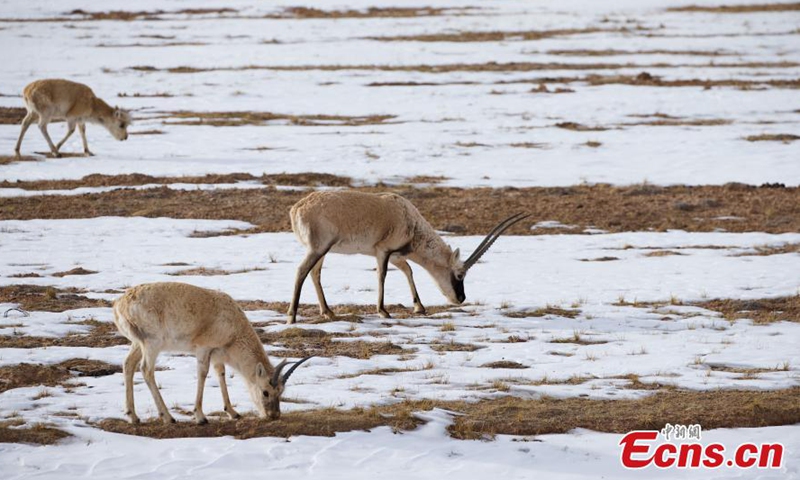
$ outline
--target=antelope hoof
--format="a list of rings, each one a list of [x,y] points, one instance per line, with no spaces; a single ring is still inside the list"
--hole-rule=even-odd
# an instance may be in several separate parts
[[[140,419],[135,414],[127,413],[126,414],[129,418],[129,423],[136,425],[141,423]]]
[[[289,325],[293,324],[297,321],[296,320],[294,316],[289,316],[291,317],[287,318],[286,324]]]
[[[87,157],[91,157],[96,155],[90,151],[89,152],[88,150],[84,152],[84,156]]]
[[[52,154],[54,158],[60,158],[62,157],[61,153],[56,151],[57,152],[53,152]]]
[[[413,311],[416,314],[422,315],[426,315],[426,309],[421,305],[416,305]]]
[[[336,315],[332,310],[328,310],[328,311],[321,312],[321,315],[325,318],[329,320],[336,320],[337,316]]]
[[[241,415],[234,410],[232,409],[226,412],[228,413],[230,419],[233,420],[237,420],[241,418]]]
[[[196,417],[195,420],[196,424],[199,425],[204,425],[209,423],[207,418],[204,416],[202,417]]]
[[[20,160],[21,158],[20,152],[19,151],[15,151],[15,155],[14,156],[15,160]]]
[[[383,318],[389,319],[392,318],[388,311],[387,311],[384,309],[380,309],[378,312],[379,315]]]
[[[176,421],[171,415],[167,414],[168,415],[161,415],[161,418],[164,424],[168,425],[176,423]]]

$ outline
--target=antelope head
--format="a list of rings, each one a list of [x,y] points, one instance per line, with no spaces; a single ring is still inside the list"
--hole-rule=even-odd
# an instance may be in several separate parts
[[[282,371],[288,364],[284,358],[275,368],[272,375],[269,376],[265,367],[261,362],[256,365],[256,378],[255,382],[251,384],[250,392],[254,402],[257,406],[262,417],[269,417],[270,420],[276,420],[280,418],[280,400],[285,387],[286,383],[294,371],[303,363],[313,357],[309,356],[302,359],[296,362],[292,362],[291,366],[281,378]]]
[[[475,265],[478,261],[500,236],[503,233],[512,226],[530,216],[529,214],[518,213],[509,217],[498,224],[491,230],[468,258],[463,261],[460,258],[460,250],[456,249],[451,252],[449,260],[449,269],[442,271],[440,275],[433,276],[441,291],[450,302],[454,304],[462,304],[466,298],[464,290],[464,280],[467,273],[471,267]]]

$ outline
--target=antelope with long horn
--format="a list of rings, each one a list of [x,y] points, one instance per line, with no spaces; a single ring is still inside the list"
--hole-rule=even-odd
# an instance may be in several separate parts
[[[468,271],[506,230],[529,216],[520,212],[499,223],[485,238],[467,260],[461,261],[459,249],[452,250],[410,201],[394,193],[373,194],[350,191],[325,191],[312,193],[295,204],[290,211],[292,229],[301,243],[307,247],[307,253],[297,270],[292,302],[288,311],[288,323],[295,323],[303,283],[310,272],[317,293],[321,315],[332,320],[336,316],[328,306],[321,285],[321,271],[324,259],[328,253],[359,254],[374,256],[377,260],[378,290],[377,313],[384,318],[391,318],[384,305],[384,284],[389,262],[405,274],[412,294],[415,313],[424,314],[425,309],[420,300],[407,259],[421,266],[432,276],[443,295],[453,304],[461,304],[465,301],[464,278]]]
[[[298,367],[311,357],[304,358],[296,362],[281,376],[282,371],[288,364],[285,359],[274,368],[270,363],[258,336],[242,310],[232,298],[224,293],[181,283],[164,282],[139,285],[128,290],[113,304],[114,322],[121,333],[133,343],[123,367],[126,393],[126,413],[132,423],[139,423],[134,407],[133,386],[133,375],[140,365],[146,383],[154,399],[160,416],[165,423],[174,422],[162,398],[154,377],[156,358],[161,351],[193,353],[197,359],[197,389],[194,414],[197,424],[207,423],[202,407],[204,385],[210,363],[214,366],[219,382],[225,410],[231,419],[239,418],[230,401],[225,379],[225,364],[229,365],[239,372],[247,385],[251,397],[261,417],[274,420],[280,418],[280,400],[287,381]]]

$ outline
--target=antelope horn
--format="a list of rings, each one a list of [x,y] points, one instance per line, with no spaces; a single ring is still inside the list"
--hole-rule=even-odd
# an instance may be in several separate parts
[[[287,360],[283,359],[275,368],[272,378],[269,383],[274,387],[277,386],[280,379],[280,375],[282,370],[287,364]]]
[[[491,230],[484,239],[470,256],[464,263],[465,271],[472,267],[499,237],[502,233],[512,226],[530,216],[530,214],[518,213],[511,216],[501,222]]]
[[[314,357],[313,356],[309,356],[302,359],[294,363],[291,368],[287,371],[282,380],[282,383],[286,383],[292,374],[301,364],[310,359]]]

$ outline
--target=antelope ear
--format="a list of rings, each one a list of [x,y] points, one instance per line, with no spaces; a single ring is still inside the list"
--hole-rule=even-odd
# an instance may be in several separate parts
[[[116,118],[120,118],[122,117],[122,113],[118,106],[114,108],[114,114]]]
[[[452,252],[450,261],[452,265],[454,265],[458,262],[460,261],[460,250],[461,249],[457,248]]]
[[[257,377],[262,378],[266,378],[267,376],[267,372],[262,363],[258,363],[256,366],[256,373]]]

